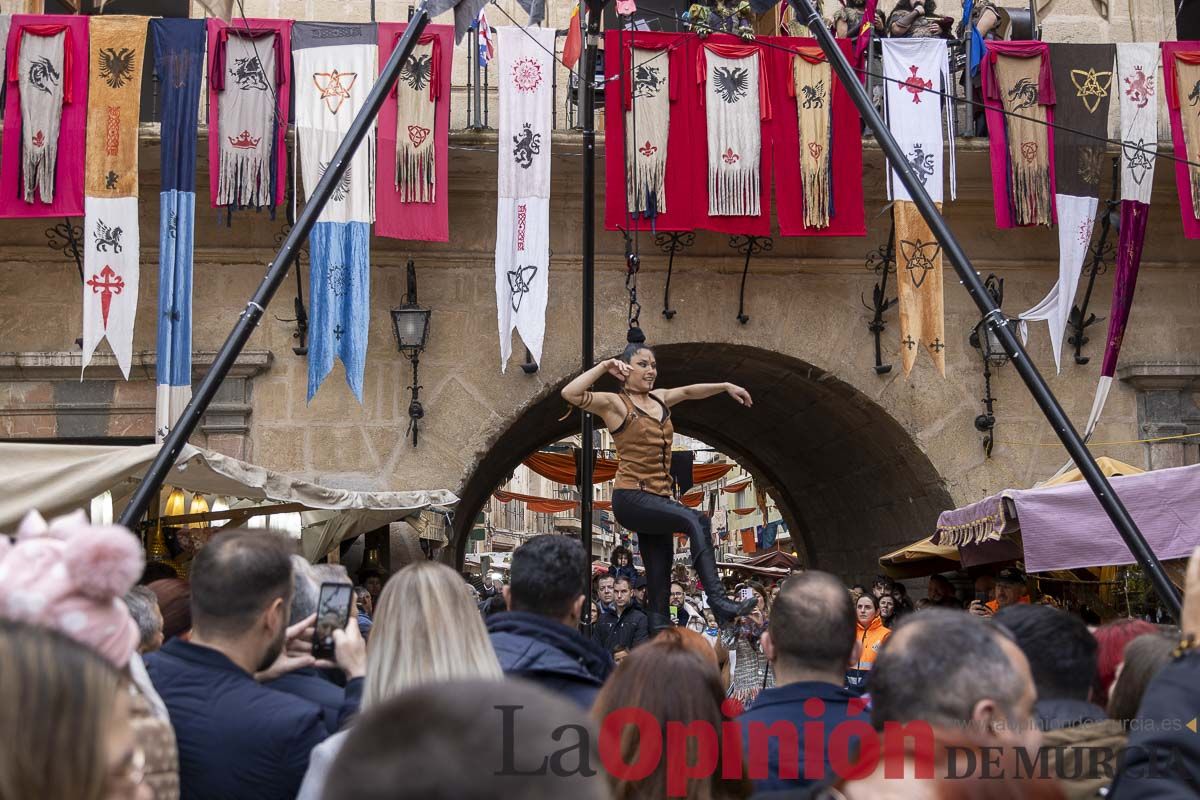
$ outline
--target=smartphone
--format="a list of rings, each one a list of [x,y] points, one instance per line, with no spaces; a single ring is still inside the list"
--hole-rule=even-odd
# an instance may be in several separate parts
[[[312,653],[316,659],[331,659],[334,655],[334,630],[344,629],[348,623],[354,587],[348,584],[327,582],[321,585],[318,597],[316,627],[313,637]]]

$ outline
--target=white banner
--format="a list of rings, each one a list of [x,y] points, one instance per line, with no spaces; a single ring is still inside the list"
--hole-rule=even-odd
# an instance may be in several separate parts
[[[548,294],[549,244],[549,213],[553,95],[552,80],[555,33],[553,29],[506,26],[497,29],[499,103],[498,194],[496,224],[496,295],[502,372],[506,368],[512,349],[512,330],[516,329],[535,362],[541,362]]]
[[[950,141],[949,153],[951,198],[956,196],[956,177],[953,120],[954,115],[951,103],[945,103],[945,131],[942,126],[942,97],[934,92],[950,92],[947,42],[943,40],[927,38],[893,39],[882,39],[885,82],[885,105],[889,129],[902,149],[909,164],[935,203],[944,201],[944,158],[945,142]],[[905,187],[889,168],[889,198],[904,201],[912,199]]]
[[[743,58],[725,58],[711,51],[705,52],[706,64],[705,106],[708,137],[707,147],[709,200],[708,213],[712,216],[758,216],[761,212],[761,152],[760,57],[757,52]]]
[[[96,348],[102,339],[107,338],[124,377],[128,379],[131,364],[133,333],[139,286],[138,197],[108,198],[85,197],[84,229],[83,344],[83,368],[87,367]]]
[[[1121,165],[1121,198],[1149,204],[1151,198],[1157,143],[1159,45],[1155,43],[1117,43],[1118,84],[1120,94],[1120,130],[1123,143]]]
[[[1044,299],[1032,308],[1020,315],[1022,340],[1028,340],[1028,321],[1048,321],[1056,372],[1061,372],[1061,352],[1065,329],[1078,285],[1084,260],[1088,256],[1098,204],[1098,198],[1057,194],[1056,199],[1060,250],[1059,279]]]
[[[293,50],[296,128],[304,198],[311,194],[364,103],[376,79],[378,54],[376,44],[346,44]],[[373,126],[350,160],[349,166],[319,218],[320,222],[374,222],[375,130]]]

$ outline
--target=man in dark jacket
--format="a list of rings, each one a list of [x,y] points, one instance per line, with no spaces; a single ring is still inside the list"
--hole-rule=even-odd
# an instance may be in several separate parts
[[[1200,656],[1200,547],[1192,553],[1188,567],[1180,626],[1183,637],[1174,659],[1163,667],[1151,681],[1144,694],[1109,797],[1115,800],[1180,800],[1197,797],[1200,792],[1200,699]]]
[[[614,586],[614,611],[602,613],[594,629],[593,640],[614,656],[618,664],[635,646],[649,639],[649,624],[647,615],[633,601],[630,581],[624,577],[617,577]]]
[[[842,686],[847,665],[858,661],[854,610],[846,588],[835,576],[812,569],[787,579],[774,603],[768,629],[761,638],[762,650],[775,669],[776,687],[761,690],[750,709],[738,717],[749,774],[759,792],[803,788],[833,777],[827,741],[839,724],[850,718],[852,702],[859,720],[865,723],[864,702]],[[779,750],[784,737],[767,734],[773,725],[780,722],[796,731],[797,751],[784,760]],[[823,775],[806,775],[807,752],[819,753],[824,765]],[[797,764],[799,774],[793,776],[781,769],[781,762]],[[813,741],[810,731],[821,731],[819,740]]]
[[[313,665],[288,672],[265,683],[269,687],[307,700],[321,707],[330,733],[334,733],[344,727],[360,707],[363,678],[350,679],[344,688],[327,678]],[[293,593],[290,607],[289,626],[295,626],[316,613],[320,588],[318,577],[311,564],[300,555],[291,555]]]
[[[1029,662],[1038,697],[1035,709],[1039,729],[1043,730],[1042,751],[1046,753],[1050,774],[1058,777],[1069,797],[1095,797],[1112,782],[1116,759],[1097,760],[1095,753],[1117,754],[1124,747],[1126,734],[1121,723],[1108,718],[1104,709],[1089,701],[1089,696],[1096,677],[1098,658],[1098,643],[1081,619],[1064,611],[1045,605],[1005,605],[995,616],[995,621],[1010,631]],[[1079,769],[1079,764],[1090,764],[1089,768]]]
[[[527,679],[570,698],[585,708],[591,706],[600,687],[613,668],[609,654],[577,631],[585,598],[583,591],[587,573],[587,557],[578,541],[559,535],[544,535],[531,538],[512,554],[509,584],[503,590],[510,610],[493,615],[486,620],[492,644],[504,673]]]
[[[287,545],[281,537],[261,531],[220,532],[196,555],[191,568],[192,641],[174,639],[145,660],[155,687],[167,706],[178,744],[181,800],[220,798],[224,800],[294,798],[307,768],[311,750],[330,734],[325,712],[318,704],[260,685],[255,674],[265,671],[270,678],[290,669],[313,666],[314,661],[301,635],[312,628],[311,617],[289,630],[287,620],[291,591],[291,567]],[[354,620],[334,634],[337,663],[352,681],[365,673],[365,648]]]

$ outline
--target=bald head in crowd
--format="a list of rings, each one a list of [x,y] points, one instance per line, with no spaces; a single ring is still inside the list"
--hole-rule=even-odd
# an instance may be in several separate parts
[[[923,719],[932,725],[961,729],[965,724],[984,736],[1015,744],[1029,744],[1028,737],[1037,733],[1032,723],[1036,694],[1027,658],[1005,630],[983,619],[951,610],[931,609],[905,619],[878,655],[871,681],[872,724],[881,729],[886,721],[905,722]]]
[[[764,651],[781,679],[797,680],[799,676],[831,675],[840,683],[857,646],[854,610],[850,596],[842,582],[831,574],[814,570],[809,570],[788,578],[783,584],[773,604],[768,630],[763,639]]]

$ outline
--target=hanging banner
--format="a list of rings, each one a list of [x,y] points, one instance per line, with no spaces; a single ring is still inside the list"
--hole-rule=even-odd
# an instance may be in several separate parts
[[[0,173],[0,217],[13,218],[80,216],[83,212],[85,148],[88,98],[88,17],[76,16],[42,15],[14,15],[11,21],[6,52],[7,96]]]
[[[1200,166],[1193,166],[1200,163],[1200,42],[1162,42],[1162,49],[1165,89],[1170,117],[1174,154],[1179,160],[1175,162],[1176,179],[1185,236],[1191,239],[1200,238]]]
[[[666,190],[666,171],[669,148],[670,109],[673,97],[669,71],[669,50],[632,46],[629,67],[631,71],[624,113],[625,138],[626,206],[630,214],[651,219],[668,212]]]
[[[1052,122],[1055,93],[1048,46],[1038,41],[1018,42],[992,41],[983,62],[983,89],[989,134],[993,188],[997,226],[1003,228],[1032,225],[1052,225],[1056,220],[1053,201],[1055,190],[1053,140],[1045,123]]]
[[[793,57],[792,96],[796,102],[801,182],[805,225],[815,229],[828,228],[831,209],[832,148],[831,123],[831,99],[833,78],[830,67],[822,51],[804,47]]]
[[[310,238],[310,298],[308,398],[309,402],[339,357],[345,366],[347,385],[361,404],[369,324],[369,250],[370,226],[374,219],[375,135],[373,127],[358,147],[313,228]],[[378,61],[377,28],[374,24],[298,23],[292,29],[292,56],[296,77],[296,137],[304,196],[310,196],[374,86]]]
[[[1020,315],[1022,339],[1028,340],[1028,321],[1044,321],[1048,323],[1056,372],[1061,372],[1061,352],[1065,331],[1084,262],[1089,252],[1098,205],[1101,179],[1106,172],[1105,144],[1110,98],[1113,89],[1115,46],[1110,44],[1055,44],[1050,47],[1056,97],[1055,116],[1060,128],[1054,130],[1056,195],[1055,200],[1060,251],[1058,279],[1047,295],[1035,306]]]
[[[239,19],[229,24],[211,17],[208,24],[209,86],[208,119],[210,127],[209,144],[210,200],[212,207],[273,209],[285,200],[287,167],[286,137],[290,97],[292,93],[290,46],[291,20]]]
[[[762,178],[762,120],[770,118],[771,112],[764,56],[757,45],[703,41],[699,49],[698,78],[704,89],[700,99],[704,105],[707,135],[708,216],[757,216],[761,214]]]
[[[148,19],[141,16],[89,16],[90,59],[87,66],[90,76],[85,189],[83,319],[82,365],[85,370],[99,342],[106,337],[126,380],[129,376],[139,284],[140,240],[138,212],[138,142],[143,62]]]
[[[942,98],[933,92],[947,92],[951,90],[947,43],[941,39],[910,38],[906,39],[886,39],[882,40],[885,83],[885,104],[888,126],[904,153],[909,165],[935,203],[944,202],[944,153],[946,141],[950,142],[949,155],[951,199],[956,197],[956,169],[952,105],[945,104],[945,125],[942,124],[943,110]],[[889,198],[908,201],[912,199],[904,186],[889,168]]]
[[[378,126],[379,148],[376,181],[377,218],[375,234],[405,240],[449,241],[448,137],[450,122],[450,82],[453,52],[453,31],[450,26],[430,25],[419,39],[417,47],[381,110]],[[379,23],[379,68],[386,64],[408,23]]]
[[[541,362],[548,294],[549,244],[549,214],[553,88],[552,81],[555,30],[546,28],[523,29],[507,25],[498,29],[499,132],[496,255],[496,294],[502,373],[506,368],[512,349],[512,330],[516,329],[535,362]]]
[[[161,171],[157,345],[156,439],[161,443],[191,398],[191,359],[193,255],[195,205],[195,180],[199,100],[203,80],[206,31],[204,19],[154,19],[149,23],[155,51],[154,68],[159,87],[162,127],[160,162]]]
[[[815,40],[778,37],[777,45],[765,52],[775,108],[784,109],[763,124],[764,138],[773,154],[776,215],[781,236],[864,236],[866,231],[863,195],[861,126],[859,115],[843,85],[831,73],[826,78],[827,62]],[[852,41],[840,38],[836,43],[852,59]]]
[[[1121,212],[1116,270],[1105,352],[1096,394],[1084,434],[1089,436],[1097,425],[1112,384],[1133,301],[1148,218],[1157,150],[1158,90],[1156,75],[1159,61],[1159,46],[1153,43],[1118,43],[1117,48],[1117,85],[1120,97],[1122,154],[1121,159]]]
[[[618,76],[605,95],[605,138],[607,151],[625,153],[624,159],[605,159],[605,228],[609,230],[685,231],[695,228],[695,178],[691,165],[694,131],[689,131],[687,99],[691,97],[692,83],[682,81],[690,43],[678,34],[642,31],[608,30],[604,37],[605,74]],[[633,182],[637,175],[653,176],[652,188],[660,193],[653,217],[638,211]],[[661,127],[646,122],[648,113],[660,113],[647,107],[666,102],[666,124]],[[639,96],[634,100],[635,71],[633,66],[635,49],[641,66]],[[658,167],[645,169],[661,159],[661,190],[657,184]],[[631,115],[636,106],[636,125]]]
[[[918,346],[923,346],[931,357],[941,376],[945,377],[945,347],[943,280],[943,268],[941,247],[914,203],[897,199],[893,205],[901,346],[900,353],[906,377],[916,362]]]

